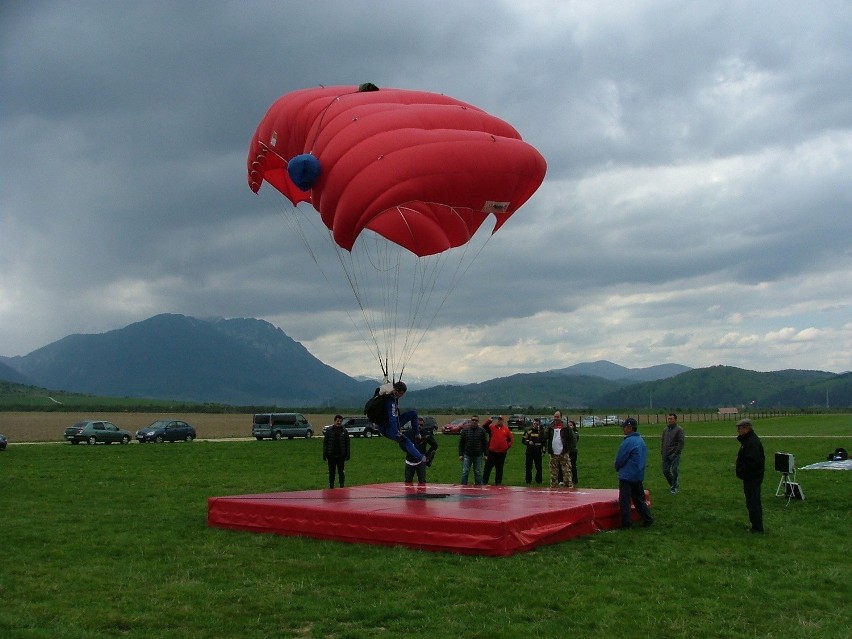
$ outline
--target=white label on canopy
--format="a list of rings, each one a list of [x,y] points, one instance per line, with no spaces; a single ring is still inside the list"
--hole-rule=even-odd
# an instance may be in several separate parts
[[[504,213],[508,210],[510,202],[506,202],[486,201],[483,207],[482,212],[495,214],[500,213]]]

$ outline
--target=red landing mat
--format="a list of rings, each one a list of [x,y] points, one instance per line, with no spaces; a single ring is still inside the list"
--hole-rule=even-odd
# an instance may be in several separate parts
[[[422,488],[401,483],[389,483],[345,488],[208,498],[208,525],[214,527],[383,545],[400,545],[432,551],[504,556],[588,534],[619,527],[618,491],[614,489],[557,489],[504,486],[472,486],[432,484]]]

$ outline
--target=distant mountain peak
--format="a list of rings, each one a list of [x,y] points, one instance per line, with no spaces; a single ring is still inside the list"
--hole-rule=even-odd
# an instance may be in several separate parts
[[[633,381],[652,381],[669,378],[692,369],[690,367],[678,364],[663,364],[640,368],[628,368],[606,360],[600,360],[593,362],[580,363],[561,369],[555,369],[550,372],[566,375],[585,375],[599,377],[614,381],[622,380]]]
[[[38,385],[46,388],[106,396],[145,397],[242,405],[308,406],[325,404],[345,398],[359,398],[365,394],[364,385],[320,361],[280,329],[263,320],[245,318],[205,320],[177,314],[163,313],[106,333],[68,336],[15,360],[14,368]]]
[[[0,358],[0,380],[60,391],[112,397],[130,397],[228,404],[236,406],[298,408],[363,406],[378,380],[358,381],[322,362],[281,329],[263,320],[251,318],[198,318],[165,313],[101,334],[70,335],[21,357]],[[533,407],[584,408],[701,407],[738,406],[803,407],[822,406],[841,407],[852,406],[852,376],[816,371],[787,370],[761,373],[724,365],[695,369],[677,364],[663,364],[631,369],[603,359],[545,372],[516,374],[473,384],[459,384],[412,376],[405,379],[411,391],[406,400],[421,410],[454,407],[525,412]]]

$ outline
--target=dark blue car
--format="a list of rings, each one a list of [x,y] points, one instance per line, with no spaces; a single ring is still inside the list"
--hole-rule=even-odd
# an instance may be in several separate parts
[[[153,442],[160,443],[166,441],[183,441],[190,442],[196,438],[196,433],[195,428],[183,421],[177,420],[163,419],[165,420],[158,420],[136,432],[136,438],[139,443]]]

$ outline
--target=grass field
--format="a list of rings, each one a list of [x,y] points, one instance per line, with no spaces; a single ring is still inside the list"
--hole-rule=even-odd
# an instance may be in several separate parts
[[[645,486],[651,492],[656,523],[653,528],[601,533],[506,558],[466,556],[211,529],[206,527],[206,499],[211,496],[324,487],[326,478],[318,439],[274,442],[234,441],[118,446],[25,445],[14,442],[0,456],[0,547],[0,638],[182,637],[237,638],[294,637],[317,638],[429,637],[436,639],[510,639],[522,637],[775,637],[779,638],[850,637],[849,537],[852,503],[852,472],[799,471],[805,502],[773,497],[780,476],[769,467],[763,487],[766,535],[749,535],[741,485],[732,474],[737,445],[732,422],[689,424],[682,466],[682,492],[668,495],[657,455],[660,426],[639,428],[651,448]],[[824,459],[836,447],[852,448],[852,417],[835,415],[760,420],[755,425],[770,459],[775,450],[794,453],[799,466]],[[346,475],[350,485],[401,480],[402,458],[398,447],[384,439],[356,439]],[[620,428],[581,430],[579,468],[581,487],[609,488],[617,485],[611,463],[620,439]],[[459,471],[455,436],[443,436],[429,480],[455,484]],[[504,483],[522,484],[523,451],[510,450]]]

